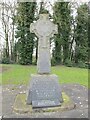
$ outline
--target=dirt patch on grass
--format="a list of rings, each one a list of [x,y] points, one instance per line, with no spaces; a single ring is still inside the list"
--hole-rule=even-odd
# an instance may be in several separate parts
[[[0,73],[2,73],[10,69],[10,67],[2,66],[0,66]]]

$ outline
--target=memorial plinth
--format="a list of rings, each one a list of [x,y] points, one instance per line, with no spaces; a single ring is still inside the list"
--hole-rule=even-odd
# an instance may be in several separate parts
[[[62,100],[62,96],[60,86],[58,81],[58,77],[56,75],[50,74],[51,61],[50,58],[50,41],[49,39],[54,35],[52,34],[57,34],[57,25],[53,24],[49,19],[49,15],[47,14],[41,14],[39,18],[36,22],[31,24],[30,26],[30,30],[31,32],[36,34],[39,39],[38,44],[38,53],[37,70],[38,75],[31,75],[31,79],[28,91],[27,98],[27,104],[32,104],[32,107],[44,107],[57,106],[61,105]]]

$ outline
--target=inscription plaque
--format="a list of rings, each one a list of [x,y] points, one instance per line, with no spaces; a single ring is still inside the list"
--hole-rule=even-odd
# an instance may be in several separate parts
[[[52,106],[56,106],[60,105],[62,101],[62,97],[61,93],[60,86],[58,83],[58,77],[55,75],[42,75],[44,76],[40,75],[32,75],[32,77],[31,75],[32,79],[30,83],[31,88],[30,86],[30,88],[31,92],[30,90],[31,98],[30,96],[31,100],[29,98],[28,104],[31,104],[30,102],[32,101],[32,106],[35,107],[43,107]]]

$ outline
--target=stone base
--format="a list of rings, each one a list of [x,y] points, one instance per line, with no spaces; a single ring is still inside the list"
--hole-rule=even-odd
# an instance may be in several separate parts
[[[32,75],[31,78],[30,84],[27,95],[27,104],[32,104],[32,107],[47,107],[60,106],[63,101],[60,87],[58,80],[58,77],[55,75],[44,75],[46,74],[41,75],[37,74],[38,75]]]
[[[26,94],[25,93],[19,94],[16,96],[15,101],[13,107],[13,111],[20,114],[30,113],[34,113],[35,112],[36,113],[37,112],[41,113],[39,112],[51,112],[64,111],[71,110],[75,108],[75,105],[69,97],[70,96],[66,95],[63,91],[62,96],[64,101],[63,102],[60,107],[58,106],[59,107],[42,108],[32,109],[32,105],[27,105],[26,102]]]

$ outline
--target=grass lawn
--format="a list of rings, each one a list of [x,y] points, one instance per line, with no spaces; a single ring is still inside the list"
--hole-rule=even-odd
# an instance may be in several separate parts
[[[0,79],[0,83],[5,84],[28,84],[30,79],[30,75],[36,73],[37,73],[36,66],[28,66],[16,65],[0,65],[0,67],[3,66],[2,67],[4,71],[3,70],[2,75],[0,72],[0,78],[3,78],[1,79],[3,80]],[[71,67],[59,66],[55,66],[51,68],[52,73],[58,75],[59,79],[59,82],[62,83],[78,83],[80,84],[88,87],[88,71],[87,69],[77,68]],[[7,70],[4,70],[5,69]]]

